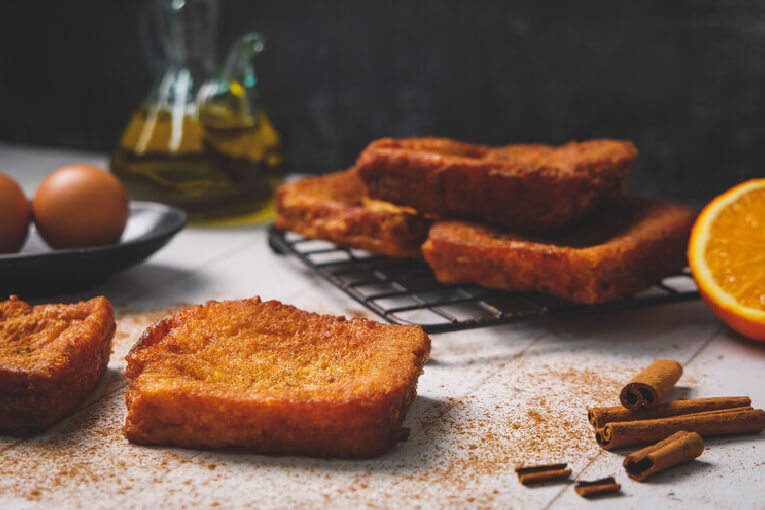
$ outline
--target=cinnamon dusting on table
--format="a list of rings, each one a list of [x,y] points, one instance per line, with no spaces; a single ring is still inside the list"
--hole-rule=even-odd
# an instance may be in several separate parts
[[[504,476],[503,473],[512,474],[512,466],[555,463],[560,458],[581,458],[594,456],[599,449],[591,440],[588,423],[576,416],[576,404],[583,405],[590,396],[577,390],[586,381],[592,392],[604,402],[619,384],[618,373],[613,376],[599,364],[582,370],[575,361],[537,362],[533,360],[520,360],[513,364],[513,370],[492,377],[492,384],[505,385],[511,388],[522,381],[523,386],[536,388],[533,394],[520,391],[513,400],[497,400],[490,406],[471,396],[427,402],[428,409],[413,413],[420,420],[419,427],[412,425],[412,434],[405,448],[420,449],[433,444],[436,450],[424,453],[422,469],[427,470],[427,475],[419,470],[396,474],[404,479],[426,480],[430,483],[447,484],[455,490],[467,489],[486,476]],[[441,441],[448,441],[452,451],[448,453],[438,446]],[[415,401],[413,410],[424,402]]]
[[[129,491],[134,481],[130,472],[133,468],[145,467],[141,459],[119,454],[126,441],[122,432],[124,420],[124,356],[149,324],[171,313],[174,307],[137,313],[117,310],[117,327],[113,341],[109,364],[104,378],[91,395],[74,413],[47,432],[6,446],[1,445],[0,480],[23,479],[26,483],[13,485],[14,496],[31,501],[59,501],[62,490],[92,483],[118,485],[123,493]],[[163,459],[152,466],[160,477],[168,461]],[[183,461],[183,457],[168,452],[167,457]]]
[[[506,362],[506,369],[494,360],[486,364],[466,348],[436,345],[445,360],[457,350],[460,356],[475,363],[469,369],[481,375],[474,379],[489,388],[496,387],[495,397],[483,390],[481,397],[467,396],[437,399],[418,396],[404,425],[413,429],[409,441],[396,447],[388,457],[364,462],[329,461],[263,457],[236,452],[206,452],[130,447],[120,431],[124,418],[123,392],[120,387],[87,410],[95,421],[84,420],[85,411],[76,426],[68,424],[54,433],[70,438],[65,448],[48,444],[31,447],[28,443],[11,450],[4,450],[0,478],[26,479],[24,483],[16,483],[19,497],[51,503],[63,494],[78,497],[93,487],[107,487],[113,499],[149,484],[187,502],[208,504],[201,492],[222,491],[234,470],[247,472],[247,480],[257,480],[270,471],[281,471],[302,489],[321,487],[329,489],[324,495],[352,506],[367,502],[372,491],[379,506],[391,506],[398,500],[393,490],[374,490],[381,480],[390,480],[391,487],[404,492],[413,505],[433,505],[432,494],[419,490],[423,484],[450,487],[437,501],[464,507],[467,489],[476,507],[495,506],[509,494],[501,487],[475,491],[489,478],[510,482],[515,480],[514,465],[551,463],[564,458],[581,467],[582,459],[591,458],[601,450],[592,439],[590,426],[580,413],[590,403],[601,405],[611,402],[624,380],[619,369],[628,366],[588,360],[584,368],[578,358],[549,361],[545,354]],[[168,310],[120,316],[112,368],[149,323],[172,313]],[[285,506],[302,501],[297,493],[284,495]],[[328,472],[333,476],[333,484],[319,485]],[[183,466],[168,479],[167,473],[179,466]],[[199,494],[189,495],[192,486],[199,488]],[[213,472],[207,467],[211,462],[219,466]],[[57,450],[61,454],[54,459],[50,450]],[[443,371],[437,364],[429,369]]]
[[[46,434],[37,436],[3,450],[0,465],[0,480],[23,479],[25,483],[14,485],[14,496],[28,500],[52,503],[66,497],[66,492],[80,486],[109,484],[118,487],[117,493],[126,492],[145,479],[147,469],[159,480],[167,469],[167,461],[184,462],[183,456],[190,457],[186,452],[164,452],[162,461],[147,466],[145,455],[132,455],[122,432],[124,417],[124,397],[121,388],[81,410],[57,426],[52,435]]]
[[[120,351],[119,359],[122,360],[127,352],[133,345],[144,330],[152,323],[163,318],[171,315],[179,309],[188,305],[178,304],[170,307],[166,307],[158,310],[151,310],[138,312],[132,311],[128,308],[124,308],[116,310],[117,329],[114,339],[115,348],[114,352]],[[124,353],[120,352],[124,349]]]

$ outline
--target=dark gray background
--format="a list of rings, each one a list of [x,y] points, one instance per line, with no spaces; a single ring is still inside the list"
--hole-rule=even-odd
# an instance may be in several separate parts
[[[698,204],[745,178],[764,175],[763,152],[765,133],[765,2],[735,0],[624,2],[404,0],[388,1],[271,1],[223,0],[219,50],[227,47],[237,34],[255,29],[265,35],[268,45],[258,67],[266,109],[285,140],[292,171],[327,172],[347,167],[370,140],[384,136],[442,135],[481,143],[543,142],[554,143],[598,137],[633,139],[641,152],[627,185],[632,191],[687,200]],[[139,104],[154,80],[138,46],[139,1],[76,0],[55,2],[0,1],[0,140],[104,151],[111,151],[131,111]]]

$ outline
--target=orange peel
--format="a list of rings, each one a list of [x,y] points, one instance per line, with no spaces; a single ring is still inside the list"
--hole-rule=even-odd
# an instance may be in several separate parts
[[[718,317],[734,330],[753,340],[765,341],[765,177],[746,181],[732,188],[709,203],[697,218],[692,231],[688,251],[689,264],[703,300]]]

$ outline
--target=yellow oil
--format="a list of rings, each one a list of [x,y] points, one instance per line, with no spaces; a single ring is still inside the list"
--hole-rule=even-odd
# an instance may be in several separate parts
[[[111,159],[110,168],[124,183],[132,199],[161,202],[184,209],[193,223],[235,223],[268,219],[273,213],[272,199],[276,188],[282,181],[285,171],[285,160],[279,137],[265,113],[261,109],[254,118],[238,117],[215,105],[187,106],[180,112],[156,106],[142,107],[133,115]]]

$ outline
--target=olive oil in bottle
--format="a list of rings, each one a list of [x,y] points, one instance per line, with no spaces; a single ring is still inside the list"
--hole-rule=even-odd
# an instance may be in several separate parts
[[[133,114],[111,158],[110,168],[124,183],[131,199],[161,202],[184,209],[192,222],[237,222],[264,219],[273,214],[272,197],[285,172],[285,159],[279,137],[260,104],[254,61],[264,48],[263,39],[256,33],[244,34],[232,47],[219,73],[210,77],[213,66],[214,30],[218,8],[217,0],[154,0],[144,21],[147,25],[146,35],[154,26],[158,50],[148,55],[158,72],[159,80],[141,107]]]
[[[210,118],[213,122],[204,125],[205,114],[194,107],[177,115],[161,107],[142,107],[132,118],[112,156],[110,167],[125,185],[131,198],[165,203],[186,210],[192,222],[259,220],[269,216],[272,208],[271,199],[284,174],[285,162],[278,135],[263,111],[251,122],[241,122],[234,118],[222,119],[220,113]]]

